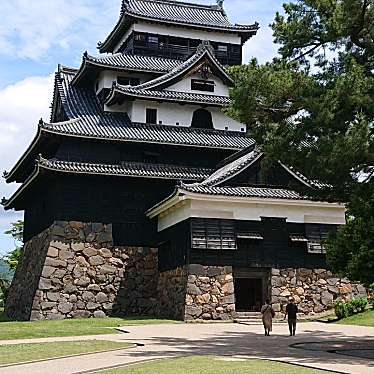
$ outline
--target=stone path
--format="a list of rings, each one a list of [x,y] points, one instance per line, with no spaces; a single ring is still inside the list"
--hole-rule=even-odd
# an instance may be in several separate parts
[[[345,373],[366,374],[374,373],[374,362],[372,354],[374,349],[374,328],[314,323],[300,323],[298,327],[298,334],[295,338],[287,336],[287,326],[283,324],[275,324],[272,337],[263,337],[262,325],[228,324],[183,324],[136,326],[123,327],[124,334],[89,337],[86,339],[100,339],[145,344],[131,349],[69,358],[57,359],[50,361],[0,368],[0,374],[7,373],[47,374],[52,372],[56,374],[80,373],[92,370],[159,358],[195,355],[212,355],[243,358],[253,358],[270,359],[293,363],[310,367],[332,370]],[[81,340],[85,337],[59,338],[33,340],[33,341],[68,340]],[[0,342],[11,344],[30,341],[23,341]]]

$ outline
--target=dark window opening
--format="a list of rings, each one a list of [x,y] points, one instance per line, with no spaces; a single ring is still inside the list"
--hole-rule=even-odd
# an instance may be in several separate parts
[[[153,109],[147,108],[146,111],[146,123],[151,124],[157,124],[157,109]]]
[[[197,109],[193,114],[193,116],[191,126],[192,127],[196,128],[213,129],[213,122],[211,113],[208,110],[204,109]]]
[[[117,77],[117,82],[118,84],[128,86],[128,85],[133,86],[139,85],[140,84],[140,80],[139,78],[121,77]]]
[[[196,90],[208,92],[214,92],[215,88],[215,84],[214,81],[208,81],[204,80],[192,79],[191,82],[191,88],[192,90]]]

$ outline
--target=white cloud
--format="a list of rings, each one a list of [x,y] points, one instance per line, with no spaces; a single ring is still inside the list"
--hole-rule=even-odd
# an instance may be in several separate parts
[[[35,135],[37,128],[37,123],[41,115],[45,120],[49,120],[50,105],[53,91],[53,75],[43,77],[30,77],[0,90],[0,127],[1,131],[0,142],[0,170],[10,170],[28,146]],[[0,207],[0,255],[11,243],[10,239],[1,235],[9,227],[10,223],[22,217],[22,213],[10,212],[6,212]],[[18,186],[13,184],[7,185],[3,179],[0,180],[0,197],[4,196],[9,197],[15,190]]]
[[[106,1],[77,0],[39,0],[35,1],[25,0],[1,0],[2,18],[0,28],[0,54],[5,54],[20,58],[27,58],[35,60],[42,59],[51,48],[67,50],[78,44],[86,48],[95,48],[91,39],[97,35],[105,35],[108,30],[108,21],[117,17],[120,1],[114,1],[110,3]],[[88,40],[90,45],[87,45]]]

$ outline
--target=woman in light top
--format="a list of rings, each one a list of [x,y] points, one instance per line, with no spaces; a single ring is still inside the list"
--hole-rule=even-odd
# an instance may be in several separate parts
[[[265,336],[269,336],[271,331],[272,331],[272,322],[273,318],[275,315],[275,313],[271,305],[270,306],[270,302],[267,298],[265,305],[261,308],[262,318],[263,323],[265,330]]]

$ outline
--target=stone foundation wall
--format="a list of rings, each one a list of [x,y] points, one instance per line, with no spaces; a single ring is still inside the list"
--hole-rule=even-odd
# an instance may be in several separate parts
[[[158,281],[158,316],[180,320],[184,320],[187,279],[186,270],[185,266],[176,269],[160,273]]]
[[[6,305],[6,312],[9,316],[24,319],[57,319],[81,317],[104,317],[113,313],[120,314],[154,315],[157,310],[157,249],[137,247],[113,247],[111,225],[97,224],[86,224],[79,222],[55,222],[53,226],[26,244],[21,265],[17,270]]]
[[[306,269],[302,268],[296,269],[288,268],[290,269],[272,269],[271,278],[271,291],[273,307],[276,312],[284,311],[290,297],[293,297],[301,315],[306,315],[310,316],[317,313],[325,312],[332,308],[334,302],[338,299],[350,299],[354,297],[366,297],[366,291],[364,287],[357,283],[353,283],[345,278],[336,278],[331,272],[324,269]]]
[[[5,313],[9,316],[18,320],[29,320],[31,313],[35,295],[39,282],[49,247],[50,230],[48,229],[35,237],[25,244],[20,262],[17,268],[11,285],[5,307]]]
[[[206,266],[191,264],[187,270],[188,275],[187,282],[185,317],[186,320],[229,320],[234,318],[235,312],[235,304],[233,271],[231,266],[224,267]]]

